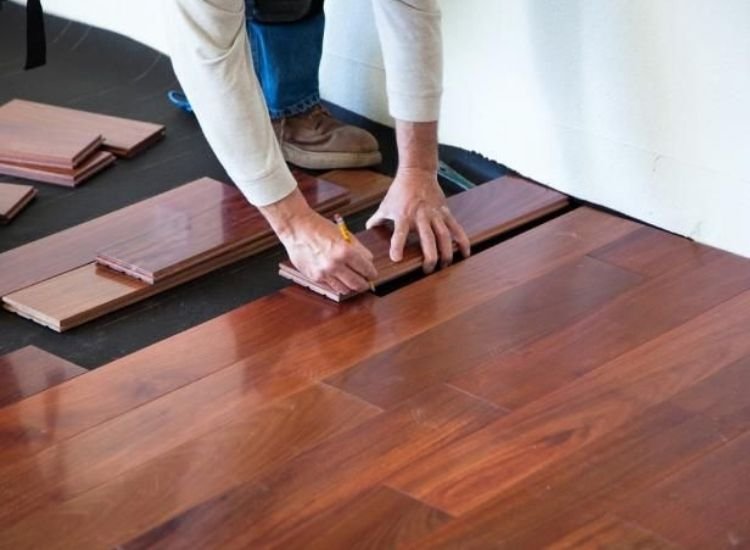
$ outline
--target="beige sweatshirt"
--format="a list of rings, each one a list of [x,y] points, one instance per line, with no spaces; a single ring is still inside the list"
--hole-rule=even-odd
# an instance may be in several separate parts
[[[252,204],[263,206],[281,200],[296,188],[296,183],[285,164],[271,125],[260,86],[253,70],[246,29],[244,0],[166,0],[164,15],[174,69],[211,147],[231,178]],[[396,119],[416,122],[433,121],[438,119],[442,86],[442,51],[438,0],[372,0],[386,71],[387,91],[390,113]]]

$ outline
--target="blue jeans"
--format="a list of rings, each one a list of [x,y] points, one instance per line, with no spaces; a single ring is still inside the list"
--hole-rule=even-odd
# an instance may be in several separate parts
[[[274,119],[303,113],[320,102],[318,73],[321,59],[325,17],[321,13],[297,22],[285,24],[263,24],[248,19],[247,27],[256,75],[260,83],[271,118]]]

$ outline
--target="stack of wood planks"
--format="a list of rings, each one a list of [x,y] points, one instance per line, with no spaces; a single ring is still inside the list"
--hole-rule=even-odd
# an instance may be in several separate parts
[[[0,174],[24,178],[71,187],[77,186],[113,163],[116,156],[131,157],[163,137],[166,129],[161,125],[38,103],[18,99],[14,99],[0,106]]]
[[[30,186],[7,183],[0,183],[0,223],[4,224],[10,221],[35,197],[37,193],[36,189]]]
[[[533,220],[563,208],[569,203],[564,195],[515,176],[505,176],[450,197],[447,201],[452,213],[463,226],[472,245],[476,245],[500,235]],[[397,263],[390,260],[389,254],[391,231],[384,227],[378,227],[356,234],[357,239],[374,254],[374,262],[379,275],[372,283],[377,286],[419,269],[424,258],[417,238],[414,234],[407,242],[402,261]],[[340,294],[327,285],[315,282],[307,278],[287,260],[279,265],[279,275],[330,299],[338,302],[350,298],[356,294]]]
[[[64,331],[274,246],[278,241],[264,219],[235,188],[208,178],[202,178],[162,194],[0,255],[0,294],[5,308],[57,331]],[[334,171],[317,178],[299,172],[295,173],[301,191],[313,208],[322,213],[358,211],[378,201],[387,190],[391,178],[368,171]]]

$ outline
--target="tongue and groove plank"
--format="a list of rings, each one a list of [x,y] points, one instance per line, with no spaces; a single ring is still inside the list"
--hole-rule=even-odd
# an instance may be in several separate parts
[[[0,162],[0,173],[11,176],[69,187],[75,187],[84,182],[99,172],[112,165],[115,160],[115,155],[106,151],[99,151],[94,153],[73,170],[63,170],[51,169],[23,163]]]
[[[222,194],[212,203],[192,203],[187,207],[179,210],[162,212],[157,223],[140,234],[105,246],[97,252],[97,263],[119,271],[150,284],[159,283],[199,263],[208,261],[247,245],[254,241],[272,236],[272,229],[259,210],[248,203],[240,191],[232,187],[223,186]],[[298,172],[296,176],[301,191],[309,204],[319,211],[327,212],[349,200],[348,193],[343,187]]]
[[[0,357],[0,408],[13,404],[29,396],[36,394],[77,376],[87,373],[85,369],[33,346],[28,346]]]
[[[43,125],[47,128],[61,128],[68,132],[79,132],[84,130],[103,137],[103,147],[118,156],[132,157],[164,136],[166,128],[162,125],[56,106],[17,99],[13,99],[0,107],[0,122],[11,122]]]
[[[637,229],[639,224],[583,208],[567,214],[432,276],[427,284],[421,281],[394,293],[394,299],[377,299],[371,296],[343,306],[321,307],[320,300],[309,300],[300,289],[292,288],[252,303],[114,362],[63,388],[53,389],[47,398],[58,404],[54,428],[50,426],[44,400],[33,397],[0,413],[0,465],[12,460],[30,456],[56,443],[193,381],[241,361],[249,368],[268,368],[276,364],[294,374],[296,364],[306,364],[312,376],[321,379],[414,336],[526,281],[543,275]],[[295,361],[286,367],[280,363],[292,357]],[[22,429],[17,424],[17,418],[25,419]],[[111,397],[101,400],[103,392]]]
[[[569,200],[564,195],[517,177],[505,176],[450,197],[447,201],[452,213],[464,229],[472,244],[478,244],[567,206]],[[423,260],[418,238],[412,234],[407,241],[402,262],[392,262],[389,256],[391,231],[383,226],[357,233],[357,239],[373,253],[378,276],[373,282],[377,286],[419,269]],[[287,261],[280,263],[280,275],[336,301],[340,301],[351,296],[338,294],[326,285],[309,281]]]
[[[9,251],[0,255],[0,296],[4,296],[21,289],[93,262],[98,251],[112,243],[143,232],[147,228],[158,226],[167,217],[172,218],[177,212],[188,211],[194,204],[216,204],[226,195],[230,187],[209,178],[201,178],[161,194]]]
[[[750,322],[750,291],[746,291],[664,334],[623,354],[558,390],[523,407],[452,446],[410,466],[393,479],[390,485],[450,514],[462,514],[491,500],[494,496],[554,463],[562,460],[627,424],[642,410],[660,403],[736,361],[750,354],[750,341],[747,337],[747,327]]]

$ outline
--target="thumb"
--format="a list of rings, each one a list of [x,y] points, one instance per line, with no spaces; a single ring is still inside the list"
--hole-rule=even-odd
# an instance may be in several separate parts
[[[365,226],[367,230],[371,229],[375,227],[384,223],[387,219],[379,208],[367,221]]]

